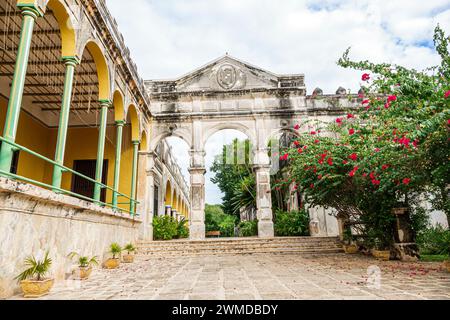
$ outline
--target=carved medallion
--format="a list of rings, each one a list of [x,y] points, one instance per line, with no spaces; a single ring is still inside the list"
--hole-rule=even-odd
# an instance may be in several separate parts
[[[222,64],[217,71],[217,82],[221,88],[226,90],[235,89],[239,89],[244,87],[246,82],[246,78],[244,72],[238,68],[230,64]]]

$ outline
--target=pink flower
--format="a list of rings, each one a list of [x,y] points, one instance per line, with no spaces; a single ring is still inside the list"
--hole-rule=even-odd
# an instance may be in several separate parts
[[[297,148],[298,147],[300,143],[296,140],[295,142],[294,140],[294,144]]]
[[[375,148],[374,151],[376,152],[380,152],[380,148]]]
[[[299,154],[303,153],[303,149],[301,148],[300,148],[297,150]]]
[[[354,115],[349,113],[347,116],[347,119],[355,118],[355,116]]]
[[[366,81],[370,80],[370,75],[368,73],[364,73],[362,76],[362,81]]]
[[[365,99],[367,100],[362,101],[363,106],[365,104],[369,104],[370,100],[369,102],[369,99]]]
[[[287,153],[282,156],[280,156],[280,160],[284,161],[288,160],[289,154]]]
[[[348,161],[347,160],[343,160],[343,164],[348,164]]]
[[[358,157],[356,153],[352,153],[349,157],[351,160],[356,161]]]
[[[390,95],[387,100],[387,102],[392,102],[397,100],[397,96],[395,95]]]
[[[317,138],[314,142],[314,143],[318,144],[320,142]]]
[[[445,98],[449,98],[450,96],[450,90],[448,90],[444,95]]]
[[[382,166],[382,170],[385,170],[389,168],[389,165],[385,164]]]
[[[356,168],[355,166],[351,172],[350,170],[349,176],[352,177],[354,176],[359,169],[360,168],[356,166]]]
[[[311,131],[310,134],[312,135],[316,135],[316,131]]]
[[[333,161],[331,157],[330,158],[329,157],[327,161],[330,166],[334,165],[333,164]]]
[[[404,185],[408,185],[411,181],[411,179],[409,178],[404,178],[402,181],[402,182]]]
[[[390,103],[388,101],[384,106],[385,109],[388,109],[390,107]]]
[[[340,126],[342,123],[342,118],[337,118],[336,120],[336,124],[337,122]]]
[[[352,128],[350,129],[349,130],[349,135],[354,135],[355,134],[355,130]]]
[[[380,180],[374,179],[373,178],[372,183],[374,186],[379,186],[380,184]]]
[[[294,128],[295,130],[299,130],[300,129],[300,125],[298,124],[296,124]]]
[[[310,186],[311,190],[312,189],[314,188],[314,184],[312,183]]]

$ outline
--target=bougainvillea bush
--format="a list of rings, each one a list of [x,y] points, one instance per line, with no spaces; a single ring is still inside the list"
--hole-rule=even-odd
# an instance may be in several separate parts
[[[436,209],[444,210],[449,218],[450,214],[447,187],[450,181],[450,169],[449,165],[450,151],[449,135],[450,123],[450,69],[449,40],[438,26],[435,31],[434,42],[442,61],[440,65],[421,72],[390,64],[375,64],[368,61],[354,62],[349,59],[349,49],[337,63],[342,67],[361,70],[362,89],[359,94],[359,106],[327,123],[313,121],[297,124],[295,128],[299,130],[299,139],[281,156],[290,160],[290,180],[286,184],[296,183],[294,188],[303,193],[310,204],[336,208],[341,214],[350,214],[357,217],[365,226],[366,237],[377,247],[388,247],[392,239],[394,217],[391,212],[392,208],[412,205],[428,197]]]

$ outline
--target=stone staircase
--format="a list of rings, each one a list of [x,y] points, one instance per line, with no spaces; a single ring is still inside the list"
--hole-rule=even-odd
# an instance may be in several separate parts
[[[138,256],[189,256],[212,255],[220,255],[229,254],[233,255],[242,254],[320,254],[339,253],[344,251],[337,237],[281,237],[279,238],[264,239],[254,238],[227,238],[209,239],[201,241],[180,240],[164,241],[142,241],[138,243]]]

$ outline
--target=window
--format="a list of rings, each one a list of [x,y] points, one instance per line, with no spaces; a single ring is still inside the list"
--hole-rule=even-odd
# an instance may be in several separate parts
[[[72,184],[71,191],[78,194],[86,197],[93,198],[94,190],[94,183],[76,175],[72,175]],[[73,170],[90,178],[95,179],[96,167],[97,160],[74,160]],[[108,160],[104,160],[103,164],[102,181],[103,185],[107,183]],[[105,202],[106,200],[106,189],[102,188],[101,192],[100,201]]]

